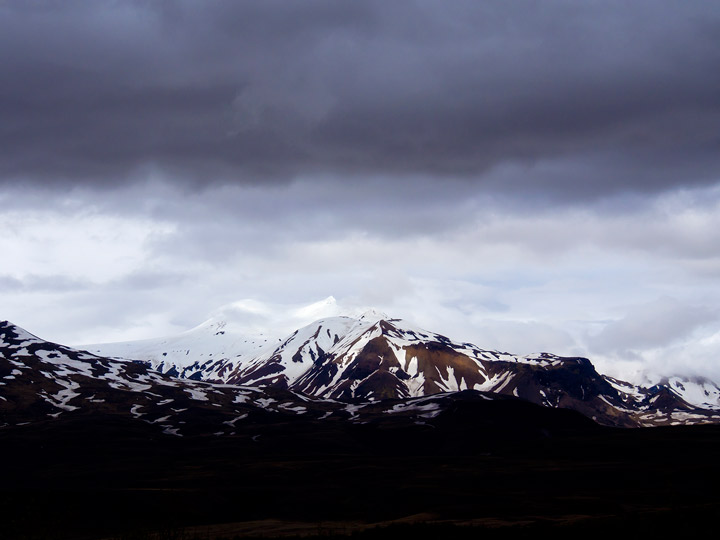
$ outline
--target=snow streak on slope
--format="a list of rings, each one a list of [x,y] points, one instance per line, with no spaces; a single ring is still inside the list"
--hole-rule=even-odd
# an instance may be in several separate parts
[[[227,380],[240,381],[249,385],[271,385],[283,387],[288,387],[314,365],[323,361],[326,353],[352,328],[356,321],[348,317],[334,317],[317,321],[296,331],[284,340],[277,348],[261,352],[257,357],[246,362],[239,362],[233,370],[228,372]]]

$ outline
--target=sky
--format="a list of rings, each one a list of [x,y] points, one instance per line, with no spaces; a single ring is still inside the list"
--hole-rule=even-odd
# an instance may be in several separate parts
[[[703,375],[720,381],[720,83],[720,4],[703,1],[378,1],[0,0],[0,316],[46,339],[69,345],[156,337],[185,331],[209,318],[246,309],[271,323],[290,311],[331,296],[348,313],[371,306],[453,338],[521,355],[541,351],[589,357],[605,373],[633,380],[645,373]]]

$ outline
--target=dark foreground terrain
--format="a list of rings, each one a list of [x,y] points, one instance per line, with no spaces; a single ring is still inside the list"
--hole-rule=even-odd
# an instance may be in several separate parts
[[[600,427],[573,411],[546,409],[519,401],[505,402],[460,402],[427,425],[410,425],[380,418],[369,423],[290,421],[247,425],[233,436],[182,438],[159,434],[153,426],[114,417],[88,415],[31,426],[19,426],[0,432],[1,481],[0,486],[0,538],[13,539],[207,539],[291,536],[372,538],[497,538],[521,537],[550,529],[555,537],[600,532],[688,532],[713,523],[720,510],[720,426],[620,429]]]

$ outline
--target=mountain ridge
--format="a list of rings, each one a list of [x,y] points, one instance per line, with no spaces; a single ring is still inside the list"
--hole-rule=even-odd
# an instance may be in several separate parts
[[[552,425],[561,430],[576,424],[582,428],[584,423],[572,418],[516,398],[475,391],[437,394],[415,398],[351,403],[308,396],[287,389],[212,383],[174,377],[155,371],[142,362],[111,359],[43,340],[4,320],[0,325],[0,432],[11,433],[35,427],[41,433],[55,425],[63,425],[129,422],[158,435],[181,437],[238,437],[251,443],[282,425],[307,426],[311,431],[321,424],[343,431],[346,425],[386,425],[406,429],[416,429],[434,422],[444,422],[446,410],[456,402],[479,403],[499,402],[500,416],[488,419],[490,429],[508,430],[499,419],[518,423],[517,431],[522,436],[538,437]],[[541,424],[536,426],[522,420],[528,414]]]
[[[598,373],[590,360],[579,357],[564,357],[548,353],[518,356],[503,352],[486,350],[467,342],[456,342],[442,335],[418,328],[402,319],[390,318],[375,310],[356,318],[341,316],[321,319],[297,330],[284,339],[267,337],[255,355],[242,352],[233,356],[205,352],[193,355],[191,349],[177,349],[189,360],[176,364],[157,350],[153,358],[137,358],[159,371],[186,378],[209,382],[289,389],[309,396],[347,401],[414,397],[471,389],[522,398],[539,405],[574,409],[601,423],[622,426],[679,424],[686,422],[702,421],[720,410],[720,388],[710,380],[699,384],[688,379],[676,378],[648,387],[633,384]],[[114,350],[93,345],[92,351],[110,356]]]

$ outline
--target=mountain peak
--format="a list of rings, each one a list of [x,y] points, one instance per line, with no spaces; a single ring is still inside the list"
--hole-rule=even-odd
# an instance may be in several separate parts
[[[311,304],[295,309],[293,314],[297,320],[307,320],[311,319],[315,320],[326,317],[337,316],[339,313],[339,308],[336,299],[332,296],[328,296],[327,298]]]
[[[359,317],[360,320],[365,321],[376,321],[390,318],[387,314],[381,311],[374,308],[370,308],[362,313]]]

